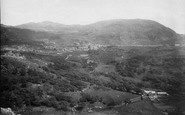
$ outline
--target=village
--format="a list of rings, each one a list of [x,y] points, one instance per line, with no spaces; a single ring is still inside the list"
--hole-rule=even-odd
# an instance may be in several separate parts
[[[18,45],[20,46],[14,45],[10,47],[8,46],[2,47],[4,48],[1,50],[8,51],[27,52],[31,52],[41,54],[62,54],[67,52],[80,51],[99,50],[98,49],[103,47],[107,47],[106,45],[94,44],[90,43],[84,44],[77,43],[79,42],[73,44],[73,45],[62,47],[57,47],[55,42],[53,42],[46,40],[47,45],[42,44],[40,45],[44,47],[42,48],[36,47],[32,47],[28,45]]]

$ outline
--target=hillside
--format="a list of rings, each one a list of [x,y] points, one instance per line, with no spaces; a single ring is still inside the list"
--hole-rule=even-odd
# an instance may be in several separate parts
[[[22,45],[30,45],[28,46],[33,47],[38,48],[36,47],[43,48],[45,46],[49,45],[49,44],[45,42],[48,40],[57,40],[57,39],[59,40],[60,38],[58,34],[51,33],[45,32],[38,32],[27,29],[23,29],[17,28],[10,26],[1,25],[1,46],[8,45],[6,46],[10,46],[17,45],[15,46]]]
[[[183,46],[185,46],[185,35],[183,34],[179,34],[178,37],[177,44],[179,44]]]
[[[114,20],[98,22],[94,24],[92,24],[88,26],[89,30],[88,32],[89,36],[90,37],[94,38],[95,42],[96,40],[101,42],[116,45],[114,44],[127,45],[152,45],[169,44],[173,44],[174,41],[176,37],[176,33],[172,30],[156,22],[148,20],[142,20],[136,19],[138,20]]]
[[[75,25],[64,25],[56,23],[50,22],[30,23],[17,26],[15,27],[29,29],[39,31],[37,30],[44,31],[48,31],[60,34],[61,38],[63,41],[68,40],[65,42],[71,45],[72,45],[73,42],[67,42],[70,41],[84,41],[97,44],[110,45],[156,45],[173,44],[175,43],[177,36],[177,34],[172,30],[154,21],[149,20],[134,19],[130,20],[111,20],[103,21],[88,25],[81,26],[79,25],[73,26]]]
[[[66,25],[58,23],[47,21],[42,21],[44,22],[35,23],[33,22],[24,24],[18,25],[16,27],[24,29],[28,29],[36,31],[40,31],[53,32],[55,33],[60,32],[69,32],[70,34],[70,31],[74,31],[76,29],[82,27],[79,25]]]
[[[132,103],[128,106],[117,107],[126,100],[136,97],[140,99],[141,89],[145,88],[158,89],[168,92],[170,94],[183,94],[184,88],[183,82],[185,74],[185,48],[173,45],[183,39],[182,35],[181,37],[172,30],[156,22],[147,20],[108,20],[84,26],[80,26],[73,28],[67,26],[67,31],[60,30],[58,26],[64,29],[67,25],[59,25],[58,23],[46,22],[42,22],[40,30],[26,29],[1,25],[1,94],[0,98],[1,102],[1,107],[10,107],[18,113],[24,114],[30,111],[42,112],[43,109],[50,109],[68,114],[74,113],[81,115],[88,113],[88,108],[93,108],[92,114],[100,113],[125,114],[131,113],[138,115],[146,113],[156,113],[163,114],[160,110],[156,109],[152,104],[150,100],[144,100],[136,103]],[[180,95],[176,103],[180,104],[177,106],[170,102],[171,106],[175,106],[180,114],[184,112],[181,101]],[[97,110],[95,103],[100,103],[104,107]],[[45,31],[45,26],[54,31]],[[49,28],[52,25],[57,29]],[[33,26],[40,26],[38,23]]]

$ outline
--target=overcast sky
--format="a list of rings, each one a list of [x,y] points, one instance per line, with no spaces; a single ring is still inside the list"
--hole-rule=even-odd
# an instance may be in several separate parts
[[[88,24],[103,20],[114,19],[133,19],[137,18],[144,19],[148,19],[156,21],[174,30],[178,33],[182,33],[185,34],[185,0],[1,0],[1,23],[8,25],[16,25],[25,23],[30,22],[34,22],[49,21],[58,22],[64,24]]]

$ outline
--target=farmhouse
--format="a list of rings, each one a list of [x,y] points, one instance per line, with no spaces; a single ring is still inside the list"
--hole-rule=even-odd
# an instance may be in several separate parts
[[[162,95],[160,96],[164,95],[166,96],[170,95],[166,92],[164,92],[160,91],[162,92],[157,92],[157,95]]]
[[[180,44],[175,44],[175,46],[180,46]]]
[[[79,57],[86,59],[90,58],[89,57],[89,55],[87,54],[81,54]]]
[[[148,96],[151,101],[153,101],[157,99],[158,99],[158,97],[164,96],[168,96],[169,94],[167,92],[154,90],[150,89],[145,89],[141,90],[143,91],[143,96],[146,95]]]
[[[156,94],[156,91],[151,89],[142,89],[143,94],[149,95],[150,94]]]

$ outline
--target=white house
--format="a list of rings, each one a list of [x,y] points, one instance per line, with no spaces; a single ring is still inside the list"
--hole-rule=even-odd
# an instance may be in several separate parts
[[[143,90],[143,94],[156,94],[156,91],[148,89],[143,89],[142,92]]]
[[[157,95],[163,95],[167,96],[170,95],[166,92],[157,92]]]
[[[180,46],[180,44],[175,44],[175,46]]]

